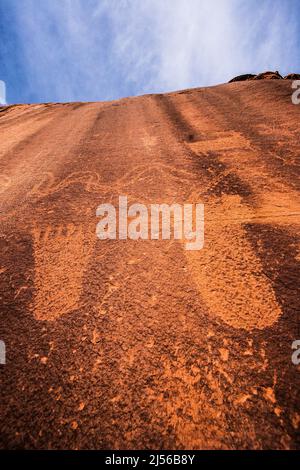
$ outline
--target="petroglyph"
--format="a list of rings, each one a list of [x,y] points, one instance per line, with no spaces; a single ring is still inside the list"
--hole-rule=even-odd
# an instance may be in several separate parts
[[[244,328],[250,330],[254,328],[264,328],[273,324],[281,314],[281,310],[277,303],[271,283],[264,275],[262,266],[247,237],[243,224],[254,215],[252,210],[242,205],[240,196],[225,196],[214,205],[206,205],[207,218],[205,220],[205,245],[203,251],[196,253],[185,253],[187,258],[193,279],[197,286],[200,295],[203,299],[212,315],[219,317],[228,324],[236,328]]]
[[[39,320],[54,320],[62,315],[80,307],[79,302],[82,286],[83,277],[93,248],[94,233],[87,233],[87,228],[82,226],[77,227],[72,224],[65,226],[47,226],[43,229],[39,227],[33,230],[33,239],[35,270],[35,276],[34,280],[35,294],[32,306],[35,317]]]

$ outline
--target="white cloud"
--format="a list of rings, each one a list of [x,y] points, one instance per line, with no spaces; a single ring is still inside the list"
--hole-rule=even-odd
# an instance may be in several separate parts
[[[263,71],[267,69],[280,69],[284,74],[294,70],[293,63],[297,46],[296,23],[291,10],[277,0],[106,0],[25,0],[16,8],[16,19],[23,47],[24,59],[33,91],[43,91],[43,99],[71,100],[108,99],[131,94],[170,90],[215,84],[226,81],[238,74]]]
[[[134,64],[130,68],[131,76],[139,83],[144,83],[144,89],[152,88],[161,90],[185,88],[191,86],[215,84],[230,79],[236,74],[255,72],[280,68],[286,73],[292,65],[297,48],[296,24],[289,10],[274,0],[261,1],[229,0],[191,0],[187,1],[179,0],[166,1],[154,0],[144,0],[142,9],[137,1],[126,15],[112,14],[118,30],[115,40],[115,49],[122,54],[123,62]],[[140,24],[148,26],[150,32],[147,44],[143,37],[145,33]],[[147,79],[144,79],[146,69]]]

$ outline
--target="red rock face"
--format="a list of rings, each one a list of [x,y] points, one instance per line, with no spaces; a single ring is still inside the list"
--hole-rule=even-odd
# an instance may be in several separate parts
[[[1,259],[1,306],[0,339],[6,342],[7,364],[1,367],[1,448],[75,449],[112,448],[187,449],[291,449],[299,447],[299,367],[291,363],[292,342],[299,337],[299,172],[299,107],[291,103],[291,82],[282,80],[268,82],[251,80],[247,82],[101,103],[81,103],[21,105],[2,108],[0,115],[1,209],[0,229]],[[127,195],[130,202],[151,203],[205,203],[205,245],[201,251],[187,251],[179,240],[99,240],[96,236],[96,209],[100,203],[111,202],[117,206],[119,195]]]

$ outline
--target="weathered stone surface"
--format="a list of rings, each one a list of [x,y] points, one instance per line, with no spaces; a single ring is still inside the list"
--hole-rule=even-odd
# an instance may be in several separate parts
[[[299,448],[299,369],[291,362],[292,342],[299,337],[299,119],[300,107],[291,103],[291,84],[288,80],[250,82],[126,99],[112,102],[23,105],[3,108],[0,114],[0,160],[1,198],[0,239],[1,251],[0,280],[1,302],[0,339],[6,344],[6,365],[1,367],[1,448],[34,449],[271,449]],[[179,240],[99,240],[96,236],[96,207],[105,201],[117,205],[119,195],[127,195],[130,202],[151,203],[205,203],[205,245],[201,251],[187,252]]]

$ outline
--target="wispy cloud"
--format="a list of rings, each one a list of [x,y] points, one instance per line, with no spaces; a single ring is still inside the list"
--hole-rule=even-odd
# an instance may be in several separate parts
[[[213,84],[227,80],[236,74],[278,68],[285,72],[294,65],[297,48],[297,23],[293,8],[288,8],[288,2],[266,1],[216,0],[194,0],[184,1],[180,0],[164,1],[164,2],[149,0],[144,2],[141,8],[136,1],[134,7],[129,9],[129,13],[112,14],[116,35],[114,39],[115,52],[121,56],[124,68],[130,62],[130,77],[138,83],[143,83],[145,90],[153,89],[157,90],[174,89],[192,86]],[[145,31],[141,26],[145,25]],[[290,3],[291,7],[296,4]]]
[[[280,69],[284,74],[300,68],[300,60],[296,53],[299,40],[299,4],[293,0],[282,2],[278,0],[123,0],[26,0],[20,1],[12,0],[8,7],[13,9],[13,19],[17,33],[26,79],[27,96],[33,101],[58,100],[56,101],[110,99],[128,95],[170,90],[215,84],[226,81],[236,74],[251,72],[260,72],[267,69]]]

